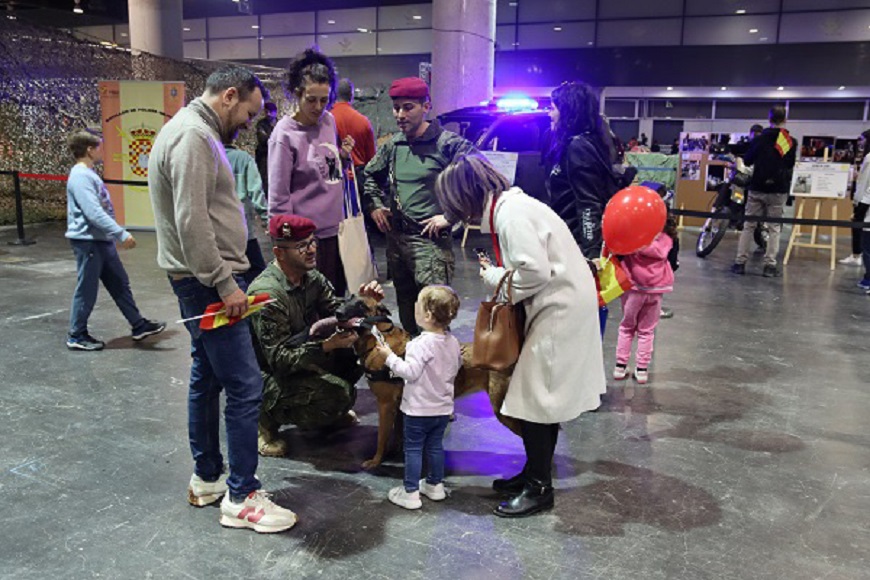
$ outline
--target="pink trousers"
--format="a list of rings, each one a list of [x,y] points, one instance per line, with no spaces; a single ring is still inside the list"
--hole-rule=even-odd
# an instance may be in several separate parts
[[[644,293],[631,290],[621,296],[623,311],[623,319],[619,326],[616,356],[616,363],[622,365],[627,365],[630,359],[633,339],[637,335],[638,343],[636,357],[636,368],[647,368],[652,358],[655,328],[659,320],[661,309],[662,295]]]

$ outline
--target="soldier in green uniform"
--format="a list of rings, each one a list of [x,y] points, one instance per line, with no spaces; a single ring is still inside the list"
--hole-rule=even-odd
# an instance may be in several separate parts
[[[379,229],[387,234],[387,255],[388,269],[395,286],[400,319],[404,329],[413,335],[419,334],[414,315],[414,304],[421,288],[433,284],[449,285],[454,271],[454,256],[452,248],[451,225],[444,216],[434,193],[434,185],[439,173],[459,156],[477,151],[471,143],[457,134],[442,129],[437,121],[427,121],[426,116],[431,108],[428,86],[422,79],[411,77],[395,80],[388,92],[393,101],[393,110],[400,132],[382,145],[365,169],[364,194],[366,209]]]
[[[356,396],[356,383],[364,373],[352,348],[357,336],[355,332],[337,330],[325,339],[316,338],[324,329],[335,325],[334,313],[341,302],[334,294],[332,284],[316,269],[316,252],[315,223],[309,219],[293,215],[275,215],[270,219],[269,232],[273,240],[275,260],[250,284],[248,295],[268,293],[275,301],[250,316],[256,353],[264,380],[263,400],[259,423],[258,451],[265,456],[282,456],[286,454],[286,442],[277,434],[281,425],[292,424],[304,429],[347,425],[357,422],[352,409]],[[376,281],[358,289],[360,295],[383,299],[383,292]]]

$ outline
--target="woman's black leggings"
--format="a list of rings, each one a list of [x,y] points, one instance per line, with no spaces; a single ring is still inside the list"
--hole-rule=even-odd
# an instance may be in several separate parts
[[[527,458],[524,470],[526,478],[547,486],[552,485],[552,466],[559,430],[559,424],[542,424],[521,420],[521,434]]]
[[[862,235],[862,230],[854,227],[851,231],[852,237],[852,255],[858,255],[862,253],[862,245],[861,241]],[[852,220],[854,222],[864,222],[868,209],[870,205],[859,202],[854,208]]]

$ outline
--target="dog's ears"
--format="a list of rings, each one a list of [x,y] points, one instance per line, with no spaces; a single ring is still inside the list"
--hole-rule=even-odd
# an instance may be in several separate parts
[[[382,304],[384,303],[378,303],[376,310],[377,314],[380,315],[387,316],[387,317],[391,316],[391,312],[387,307]]]

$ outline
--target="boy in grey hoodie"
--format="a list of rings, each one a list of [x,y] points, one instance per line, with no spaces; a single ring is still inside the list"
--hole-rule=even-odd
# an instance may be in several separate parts
[[[165,330],[165,323],[148,320],[141,315],[133,298],[127,274],[115,248],[116,240],[125,249],[132,249],[137,245],[133,236],[115,221],[112,203],[105,185],[94,169],[94,164],[103,161],[102,139],[86,131],[79,131],[69,136],[68,145],[76,160],[76,165],[71,169],[67,182],[67,230],[65,237],[69,239],[76,258],[77,270],[77,283],[72,302],[67,347],[71,350],[97,351],[104,349],[105,343],[92,337],[88,330],[88,319],[95,305],[101,280],[131,326],[133,340],[138,341]]]

